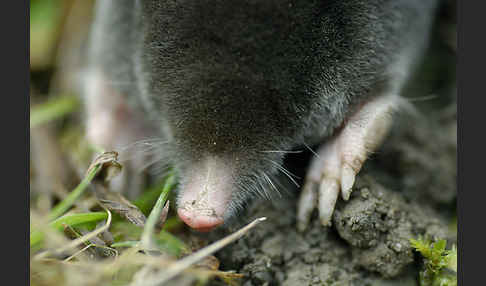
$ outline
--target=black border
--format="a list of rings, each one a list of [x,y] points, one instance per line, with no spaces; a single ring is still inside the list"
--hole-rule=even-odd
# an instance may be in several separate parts
[[[486,224],[484,220],[486,207],[484,206],[486,194],[484,183],[484,149],[486,145],[485,132],[485,111],[486,105],[483,101],[486,92],[484,88],[486,63],[485,24],[485,1],[457,1],[458,37],[458,61],[457,65],[458,85],[458,196],[458,285],[484,285],[486,280],[484,276],[484,268],[486,259],[486,239],[482,233]]]
[[[29,99],[30,84],[29,80],[30,10],[30,1],[15,0],[2,3],[3,14],[0,20],[1,38],[2,74],[1,78],[3,103],[0,112],[2,152],[2,188],[3,202],[1,214],[2,220],[2,256],[8,261],[8,265],[2,267],[2,272],[11,277],[3,277],[2,281],[7,284],[18,285],[29,285],[29,276],[30,272],[29,261],[29,206],[29,159],[30,133],[29,122],[30,118]]]

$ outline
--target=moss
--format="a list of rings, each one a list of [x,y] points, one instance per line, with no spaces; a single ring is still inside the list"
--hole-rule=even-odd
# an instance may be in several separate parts
[[[457,286],[457,249],[454,244],[450,250],[446,250],[446,240],[440,240],[433,242],[427,238],[420,237],[417,239],[410,239],[412,247],[421,254],[424,259],[424,263],[419,275],[420,285],[423,286]]]

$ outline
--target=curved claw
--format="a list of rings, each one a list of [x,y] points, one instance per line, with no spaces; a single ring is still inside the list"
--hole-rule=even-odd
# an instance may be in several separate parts
[[[352,167],[346,164],[343,164],[341,171],[341,192],[342,198],[346,201],[348,201],[350,197],[355,180],[356,174]]]
[[[323,226],[331,226],[331,219],[337,199],[339,192],[339,184],[336,179],[328,178],[324,178],[321,182],[319,190],[319,204],[318,206],[319,210],[319,214],[320,220]]]
[[[299,200],[297,208],[297,228],[300,232],[304,231],[309,223],[312,212],[317,204],[317,184],[309,180],[304,186],[301,194]]]

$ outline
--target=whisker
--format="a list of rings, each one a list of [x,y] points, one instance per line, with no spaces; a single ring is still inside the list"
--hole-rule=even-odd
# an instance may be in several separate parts
[[[263,177],[266,179],[266,180],[273,188],[277,193],[280,196],[278,197],[282,197],[281,193],[280,192],[276,187],[268,175],[264,172],[262,172]]]
[[[243,186],[239,186],[248,193],[253,194],[258,197],[260,197],[264,199],[266,199],[266,197],[260,192],[258,188],[254,186],[252,188],[251,185],[241,185]]]
[[[265,199],[270,200],[271,200],[271,198],[269,194],[265,189],[265,188],[262,183],[261,180],[257,179],[256,181],[257,181],[261,191],[260,192]]]
[[[118,150],[118,152],[120,155],[120,161],[126,161],[133,160],[137,157],[142,156],[153,155],[163,145],[169,142],[158,138],[152,138],[150,139],[146,139],[134,142],[123,147]]]
[[[407,97],[405,98],[406,100],[411,102],[424,101],[435,99],[439,97],[439,96],[435,94],[433,94],[429,95],[420,97]]]
[[[284,191],[287,195],[291,194],[291,193],[288,188],[288,187],[282,184],[278,178],[275,180],[275,184],[279,187],[279,190]]]
[[[157,154],[156,150],[154,147],[153,150],[149,150],[134,152],[120,152],[119,155],[119,162],[121,163],[138,160],[138,159],[142,158],[147,159],[145,158],[149,158]]]
[[[264,150],[266,151],[262,151],[260,152],[267,153],[283,153],[287,154],[296,153],[301,153],[304,151],[302,150],[294,150],[296,151],[292,150],[291,151],[279,150]]]
[[[129,152],[141,154],[145,153],[149,153],[155,149],[156,149],[161,146],[160,145],[145,143],[141,144],[137,144],[136,146],[132,146],[121,151],[124,152]]]
[[[168,142],[160,138],[147,138],[149,139],[144,139],[136,141],[125,146],[120,149],[120,151],[124,151],[141,145],[146,146],[151,146],[155,144],[164,144]]]
[[[146,163],[141,166],[141,170],[140,171],[146,170],[148,168],[158,162],[161,162],[163,160],[164,156],[160,155],[159,156],[155,156],[152,158],[146,161]]]
[[[309,146],[304,142],[303,145],[311,152],[318,158],[320,158],[320,156]]]
[[[266,159],[276,166],[277,169],[283,173],[298,187],[300,187],[300,185],[291,177],[293,176],[297,178],[299,178],[299,177],[293,174],[287,170],[279,164],[273,161],[274,160]]]
[[[160,164],[158,164],[149,169],[149,174],[153,176],[158,176],[163,177],[160,175],[165,175],[171,167],[170,164],[165,162],[159,161]],[[154,162],[157,163],[159,163],[158,162]]]
[[[300,177],[294,174],[288,170],[284,167],[282,166],[284,165],[279,164],[276,162],[272,160],[270,160],[273,164],[277,166],[277,168],[278,168],[290,176],[291,176],[297,179],[300,179]]]

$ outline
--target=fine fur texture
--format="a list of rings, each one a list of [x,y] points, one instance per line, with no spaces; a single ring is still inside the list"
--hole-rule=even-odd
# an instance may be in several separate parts
[[[180,189],[184,188],[185,172],[201,158],[212,156],[221,157],[234,168],[235,189],[224,220],[232,216],[257,194],[280,189],[273,178],[278,172],[293,178],[281,167],[286,151],[301,145],[310,145],[322,142],[342,127],[346,120],[362,103],[391,89],[399,90],[415,62],[423,52],[437,1],[429,0],[304,0],[300,1],[212,0],[104,0],[98,2],[89,55],[88,71],[100,71],[107,85],[118,93],[121,101],[143,115],[148,125],[155,126],[155,132],[149,135],[165,142],[156,148],[177,170],[181,180]]]

